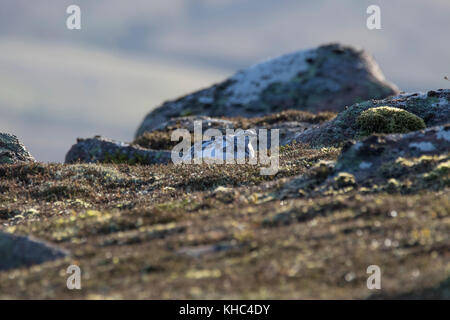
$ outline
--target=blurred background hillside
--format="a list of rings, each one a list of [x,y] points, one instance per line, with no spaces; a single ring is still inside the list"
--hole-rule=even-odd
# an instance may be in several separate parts
[[[290,0],[128,0],[0,0],[0,131],[16,134],[39,161],[60,162],[77,137],[86,137],[98,134],[119,140],[130,141],[145,115],[162,102],[210,85],[253,63],[288,52],[337,41],[361,46],[375,56],[386,77],[405,91],[421,91],[448,87],[450,83],[442,78],[450,73],[448,33],[450,29],[450,0],[369,0],[318,0],[314,1]],[[66,7],[72,4],[80,5],[82,12],[82,30],[66,30]],[[366,7],[371,4],[378,4],[381,8],[382,30],[369,31],[366,27]]]

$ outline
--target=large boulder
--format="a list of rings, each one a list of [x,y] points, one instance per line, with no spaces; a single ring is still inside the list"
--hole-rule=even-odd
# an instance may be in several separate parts
[[[290,142],[295,141],[309,144],[315,146],[327,146],[339,144],[352,139],[364,137],[366,133],[358,125],[358,119],[364,111],[373,108],[385,106],[405,110],[414,115],[424,120],[427,127],[450,123],[450,90],[445,90],[441,89],[436,91],[430,91],[427,93],[417,93],[403,94],[393,97],[380,100],[371,100],[355,104],[347,108],[336,116],[336,118],[318,127],[312,128],[298,133]]]
[[[64,250],[60,249],[41,241],[36,240],[30,237],[20,236],[0,231],[0,270],[4,270],[29,266],[46,262],[65,257],[68,253]]]
[[[24,145],[20,142],[16,136],[10,134],[4,133],[0,133],[0,164],[11,164],[31,162],[36,161],[33,157],[27,150]]]
[[[295,109],[315,112],[324,111],[341,111],[345,106],[370,99],[381,99],[398,93],[397,87],[386,81],[380,69],[372,57],[362,50],[349,46],[345,46],[338,44],[330,44],[313,49],[291,53],[260,63],[239,72],[222,82],[172,101],[168,101],[148,114],[137,131],[136,136],[140,136],[146,131],[153,131],[170,118],[189,115],[222,116],[232,117],[237,116],[251,117],[263,115],[288,109]]]
[[[78,139],[76,144],[71,147],[66,156],[65,163],[75,163],[79,162],[84,163],[116,163],[139,164],[168,164],[171,160],[171,153],[168,151],[158,151],[146,149],[135,145],[133,145],[96,136],[97,137],[86,139]]]

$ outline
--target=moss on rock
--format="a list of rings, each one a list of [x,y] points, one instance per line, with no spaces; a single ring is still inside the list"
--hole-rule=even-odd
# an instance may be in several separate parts
[[[355,178],[352,174],[345,172],[340,172],[334,179],[334,185],[336,189],[339,189],[348,187],[352,187],[356,186],[356,182]]]
[[[293,140],[301,143],[305,143],[317,147],[342,145],[347,141],[360,138],[359,128],[357,122],[358,117],[365,111],[371,109],[386,106],[402,109],[423,119],[427,127],[444,125],[450,122],[450,89],[440,89],[426,93],[417,93],[405,94],[381,100],[370,100],[350,106],[340,113],[332,120],[325,123],[320,126],[308,129],[297,134]]]
[[[425,174],[424,178],[428,180],[436,180],[440,179],[448,184],[449,179],[450,175],[450,160],[447,161],[439,164],[430,172],[426,174]]]
[[[362,112],[357,119],[357,125],[359,129],[359,136],[366,136],[375,133],[404,133],[425,129],[426,127],[424,120],[417,116],[407,111],[397,108],[386,106],[377,107],[369,109]]]

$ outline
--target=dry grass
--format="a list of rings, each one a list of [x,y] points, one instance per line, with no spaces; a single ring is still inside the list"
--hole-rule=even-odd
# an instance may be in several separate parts
[[[310,149],[300,144],[281,149],[281,171],[275,176],[261,177],[257,166],[244,165],[154,166],[102,165],[51,165],[37,164],[0,166],[0,221],[3,229],[20,234],[31,234],[72,251],[69,258],[24,269],[0,272],[0,298],[160,298],[164,299],[181,298],[242,298],[259,299],[420,297],[425,298],[448,298],[450,213],[449,189],[425,190],[411,194],[367,193],[358,188],[335,190],[334,194],[319,194],[313,197],[281,199],[279,193],[285,183],[295,176],[307,172],[318,160],[336,160],[339,149]],[[374,263],[382,268],[382,290],[375,294],[366,288],[366,267]],[[82,268],[82,290],[69,291],[66,287],[66,268],[74,262]]]

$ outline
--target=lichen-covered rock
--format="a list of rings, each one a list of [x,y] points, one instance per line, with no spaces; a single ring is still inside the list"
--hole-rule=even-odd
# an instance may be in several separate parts
[[[30,162],[36,161],[33,157],[27,150],[24,145],[20,142],[16,136],[10,134],[4,133],[0,133],[0,164],[10,164]]]
[[[66,156],[65,163],[75,163],[79,162],[86,163],[115,163],[138,164],[165,164],[171,162],[171,153],[168,151],[158,151],[146,149],[141,147],[96,136],[97,137],[86,139],[78,139],[77,143],[71,147]]]
[[[335,161],[324,161],[320,161],[311,168],[306,173],[296,177],[290,181],[287,182],[280,191],[280,198],[305,196],[305,195],[314,191],[318,187],[329,177],[333,175],[334,171]]]
[[[395,134],[383,136],[374,135],[364,140],[346,145],[335,167],[336,172],[346,172],[354,175],[356,180],[360,183],[384,180],[391,178],[399,178],[413,171],[418,172],[422,170],[428,171],[433,169],[432,165],[437,166],[446,161],[450,152],[450,123],[449,125],[433,127],[425,130],[413,132],[405,134]],[[444,172],[446,168],[436,167],[436,173]]]
[[[341,111],[345,106],[370,99],[381,99],[398,93],[398,89],[392,84],[386,81],[380,69],[371,56],[359,49],[338,44],[330,44],[313,49],[291,53],[255,65],[247,69],[238,72],[223,82],[172,101],[168,101],[148,114],[137,131],[136,138],[146,131],[154,130],[167,120],[173,117],[192,115],[219,116],[258,116],[289,109],[295,109],[315,112],[322,111]]]
[[[425,94],[421,93],[404,94],[381,100],[372,100],[360,103],[354,104],[338,114],[335,119],[317,127],[298,133],[292,141],[307,143],[316,146],[327,146],[339,144],[352,139],[358,138],[359,130],[357,119],[364,111],[375,107],[388,106],[405,110],[423,119],[427,127],[450,123],[450,89],[441,90],[431,91]]]
[[[3,232],[0,231],[0,270],[4,270],[29,266],[46,262],[65,257],[68,253],[64,250],[55,247],[49,244],[34,239],[29,237],[15,235]]]
[[[368,136],[375,133],[381,133],[385,134],[396,133],[407,133],[407,132],[420,130],[426,128],[425,122],[419,117],[407,111],[397,108],[383,106],[381,107],[372,108],[362,112],[357,119],[357,124],[360,136]]]
[[[358,189],[359,193],[382,192],[395,192],[410,193],[422,190],[438,190],[450,186],[450,123],[449,125],[432,127],[421,131],[417,131],[404,134],[374,135],[357,142],[349,142],[344,146],[340,156],[337,161],[320,161],[305,173],[287,182],[279,191],[279,198],[311,197],[328,195],[332,196]]]

